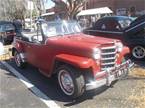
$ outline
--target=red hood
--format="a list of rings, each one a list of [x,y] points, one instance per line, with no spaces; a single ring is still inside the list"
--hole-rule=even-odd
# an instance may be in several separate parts
[[[114,39],[110,39],[106,38],[93,36],[84,34],[74,34],[76,35],[72,34],[74,35],[68,35],[57,37],[53,37],[48,39],[46,43],[49,44],[54,44],[55,42],[55,45],[71,46],[74,46],[84,48],[82,47],[91,48],[98,47],[105,44],[106,45],[112,43],[114,43],[115,40]]]
[[[69,40],[73,42],[77,42],[82,43],[80,42],[84,43],[88,44],[86,43],[91,44],[100,44],[98,45],[103,44],[105,44],[114,42],[114,39],[110,39],[101,37],[102,36],[98,37],[84,34],[74,34],[76,35],[71,36],[73,35],[69,35],[64,38],[64,39]]]
[[[104,46],[112,45],[113,42],[114,44],[114,39],[110,39],[99,37],[86,35],[84,34],[76,34],[74,35],[70,35],[60,36],[48,38],[47,42],[46,43],[48,46],[52,48],[52,50],[57,50],[58,52],[60,51],[62,53],[66,53],[83,56],[92,57],[92,54],[94,50],[94,48],[98,48]]]

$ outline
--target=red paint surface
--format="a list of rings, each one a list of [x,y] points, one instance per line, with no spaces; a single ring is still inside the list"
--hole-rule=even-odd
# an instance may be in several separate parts
[[[106,43],[114,42],[114,39],[110,39],[99,37],[94,36],[90,36],[83,34],[78,34],[74,35],[60,36],[48,38],[45,42],[45,44],[39,44],[22,41],[18,39],[15,40],[14,45],[16,49],[20,52],[21,52],[25,53],[27,62],[37,67],[45,72],[44,74],[50,76],[54,67],[55,61],[58,60],[74,66],[78,68],[86,69],[91,68],[94,75],[98,72],[100,72],[100,60],[94,60],[93,57],[93,48],[99,48],[104,45],[105,46],[108,44]],[[118,64],[120,64],[125,54],[129,53],[129,50],[126,46],[122,52],[118,54],[118,58],[117,60]]]

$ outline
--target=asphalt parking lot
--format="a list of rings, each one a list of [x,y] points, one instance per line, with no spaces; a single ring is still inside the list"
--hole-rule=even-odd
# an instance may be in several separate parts
[[[103,87],[94,91],[91,91],[86,93],[82,96],[79,98],[75,100],[68,99],[62,92],[58,86],[57,83],[55,76],[52,78],[47,78],[41,74],[40,74],[38,70],[32,66],[28,66],[27,68],[23,70],[17,68],[13,60],[5,61],[7,62],[5,63],[9,65],[14,69],[8,68],[3,65],[3,62],[0,63],[0,93],[0,104],[1,108],[32,108],[30,107],[42,108],[53,107],[52,103],[53,104],[54,104],[56,108],[60,107],[63,108],[68,107],[75,108],[77,107],[84,108],[134,108],[136,107],[141,108],[145,108],[145,106],[140,105],[140,103],[134,99],[131,98],[135,95],[141,96],[140,95],[145,95],[145,87],[140,86],[140,84],[145,85],[145,77],[138,77],[130,76],[127,78],[123,80],[121,80],[115,83],[112,87],[108,88],[107,87]],[[17,77],[12,73],[13,69],[17,71],[20,75],[24,76],[32,85],[34,85],[31,87],[25,85],[29,85],[25,83],[22,83],[22,79]],[[44,95],[46,95],[41,97],[39,92],[35,92],[35,88],[33,92],[33,90],[33,86],[43,93]],[[138,91],[136,91],[136,87],[141,88]],[[141,92],[141,94],[138,94],[138,92]]]
[[[15,78],[17,77],[13,75],[13,74],[8,71],[8,69],[1,64],[0,65],[0,70],[1,68],[0,75],[0,86],[1,84],[0,89],[0,107],[3,108],[28,108],[35,107],[42,108],[46,108],[45,104],[43,104],[33,93],[32,94],[30,90],[28,90],[26,86],[19,81],[19,79]]]

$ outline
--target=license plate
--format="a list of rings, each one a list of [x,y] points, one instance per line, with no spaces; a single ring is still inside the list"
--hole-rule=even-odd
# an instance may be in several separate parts
[[[122,76],[120,75],[123,75],[125,70],[123,69],[122,69],[117,72],[116,73],[115,77],[118,78]]]
[[[126,66],[126,64],[122,65],[124,66],[118,67],[116,69],[112,70],[113,71],[109,74],[114,75],[115,75],[115,78],[119,78],[120,77],[124,74],[125,74]]]

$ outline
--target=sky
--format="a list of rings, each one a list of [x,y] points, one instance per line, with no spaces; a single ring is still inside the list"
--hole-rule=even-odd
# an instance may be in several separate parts
[[[50,0],[43,0],[47,3],[45,3],[45,8],[48,9],[54,6],[55,4]],[[62,0],[65,1],[66,3],[66,0]]]
[[[55,4],[50,0],[43,0],[47,3],[45,3],[45,8],[48,9],[54,6]]]

